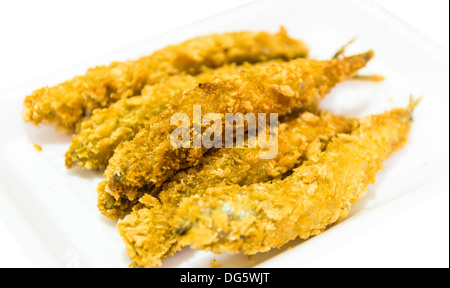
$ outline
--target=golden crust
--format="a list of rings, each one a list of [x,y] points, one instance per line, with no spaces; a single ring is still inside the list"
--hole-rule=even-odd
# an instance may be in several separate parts
[[[317,153],[324,149],[330,140],[340,133],[350,133],[354,128],[357,121],[323,112],[316,114],[305,112],[299,117],[279,125],[279,153],[275,159],[260,159],[261,148],[249,149],[220,149],[212,152],[201,159],[199,165],[177,174],[166,183],[159,194],[153,191],[152,195],[157,195],[158,199],[148,194],[144,195],[132,213],[119,222],[118,229],[127,246],[127,253],[137,265],[145,267],[152,267],[161,265],[161,260],[184,248],[176,240],[176,227],[172,226],[170,220],[176,211],[178,205],[183,198],[195,195],[202,195],[206,189],[220,185],[233,184],[242,186],[271,180],[282,177],[300,163],[310,158],[315,158]],[[128,210],[123,211],[121,205],[109,210],[105,209],[105,203],[103,203],[103,211],[108,217],[123,216]],[[317,146],[319,147],[318,152],[312,152]]]
[[[144,86],[158,83],[162,80],[175,74],[186,73],[194,75],[202,72],[205,67],[216,68],[228,63],[259,62],[277,58],[290,59],[307,56],[308,48],[303,42],[290,38],[282,27],[278,34],[270,34],[266,32],[240,32],[211,35],[192,39],[177,45],[172,45],[157,51],[149,56],[123,62],[114,62],[107,66],[99,66],[88,70],[85,75],[79,76],[52,87],[45,87],[34,91],[24,100],[23,120],[36,124],[52,124],[60,130],[75,131],[83,117],[91,115],[95,109],[105,107],[119,100],[140,94]]]
[[[375,75],[356,75],[373,56],[373,51],[349,57],[342,57],[347,44],[329,61],[298,59],[308,56],[308,47],[302,42],[289,37],[283,26],[277,34],[262,32],[241,32],[217,34],[194,38],[177,45],[168,46],[144,57],[89,69],[85,75],[75,77],[58,85],[34,90],[24,101],[23,119],[36,125],[49,124],[64,132],[77,132],[66,155],[66,167],[78,166],[88,169],[105,169],[105,179],[98,186],[98,209],[108,218],[119,219],[117,228],[126,245],[127,253],[133,262],[129,267],[158,267],[161,261],[187,246],[216,253],[244,253],[250,255],[280,247],[298,237],[305,239],[321,233],[329,226],[347,216],[353,204],[365,195],[367,186],[375,182],[376,175],[390,155],[405,145],[409,133],[412,112],[419,101],[414,101],[405,109],[396,109],[359,120],[349,119],[316,110],[318,103],[336,84],[347,79],[381,81],[382,77]],[[278,155],[273,159],[262,159],[260,154],[268,149],[248,147],[253,138],[249,137],[243,149],[191,148],[174,149],[169,137],[175,127],[169,124],[171,116],[179,112],[187,114],[193,123],[194,105],[201,105],[202,114],[217,113],[223,118],[226,113],[277,113],[281,118],[278,129]],[[222,266],[214,259],[211,266]],[[210,127],[202,124],[202,131]],[[35,144],[37,150],[43,150]]]
[[[273,64],[266,68],[257,68],[244,70],[237,76],[227,79],[217,79],[186,91],[177,99],[171,102],[167,110],[148,123],[136,136],[133,140],[124,144],[116,150],[105,172],[106,180],[105,190],[117,199],[125,195],[132,201],[136,199],[138,188],[148,185],[158,187],[178,170],[197,165],[199,160],[207,150],[203,148],[181,149],[174,149],[170,142],[170,134],[174,128],[169,124],[171,116],[175,113],[182,112],[188,115],[192,122],[193,116],[193,105],[201,105],[203,115],[210,112],[222,114],[227,113],[277,113],[281,116],[290,112],[295,108],[309,106],[319,101],[338,83],[353,76],[360,69],[373,57],[373,51],[366,53],[342,59],[335,59],[327,61],[321,61],[302,59],[293,60],[285,63]]]
[[[410,127],[411,114],[409,109],[397,109],[380,115],[367,117],[360,122],[360,127],[350,135],[341,135],[331,142],[321,157],[316,161],[307,161],[298,168],[287,178],[273,183],[257,184],[245,187],[234,185],[226,187],[216,187],[209,189],[203,194],[183,199],[172,222],[177,227],[179,244],[190,245],[195,249],[200,249],[217,253],[233,253],[242,252],[248,254],[253,254],[277,248],[298,237],[305,239],[320,233],[330,225],[347,215],[351,205],[366,193],[367,186],[375,181],[376,174],[381,168],[383,163],[395,151],[402,147],[406,142]]]
[[[228,64],[215,69],[207,69],[199,75],[193,76],[188,74],[176,75],[169,77],[157,84],[147,86],[142,90],[142,95],[130,98],[120,100],[106,108],[95,110],[92,116],[82,122],[80,132],[73,136],[72,143],[65,156],[66,160],[66,167],[71,168],[75,166],[79,166],[86,169],[105,169],[109,160],[112,156],[116,147],[126,141],[132,140],[138,131],[144,127],[145,123],[165,110],[169,102],[177,97],[186,89],[194,87],[200,83],[212,80],[216,77],[224,79],[238,73],[241,69],[245,69],[253,66],[258,67],[266,66],[274,63],[281,62],[281,60],[273,60],[254,64],[245,63],[244,65]]]

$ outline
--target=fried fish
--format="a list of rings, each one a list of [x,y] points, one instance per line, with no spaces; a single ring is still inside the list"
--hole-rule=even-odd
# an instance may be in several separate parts
[[[130,98],[122,99],[106,108],[95,110],[92,116],[82,122],[80,132],[72,137],[72,143],[65,155],[67,169],[77,166],[87,169],[105,169],[116,148],[122,143],[133,139],[137,132],[144,127],[145,123],[161,113],[166,109],[169,102],[177,97],[184,91],[201,83],[210,81],[217,77],[223,79],[228,78],[236,74],[241,70],[251,67],[263,67],[278,62],[282,62],[282,60],[273,60],[254,64],[244,63],[243,65],[227,64],[215,69],[207,69],[199,75],[194,76],[187,74],[171,76],[157,84],[147,86],[142,90],[142,95]]]
[[[265,150],[260,148],[247,148],[219,149],[211,152],[200,160],[200,165],[178,173],[162,186],[161,191],[153,191],[143,196],[130,214],[120,221],[117,227],[127,246],[127,252],[136,265],[144,267],[153,267],[161,265],[161,260],[180,250],[185,246],[179,244],[176,239],[179,227],[171,225],[171,219],[176,213],[178,205],[186,197],[197,195],[203,195],[207,189],[222,185],[234,185],[243,186],[282,178],[303,161],[310,159],[316,159],[334,137],[343,133],[351,133],[357,124],[357,120],[349,119],[324,112],[314,113],[305,112],[298,117],[279,125],[279,154],[273,159],[261,159],[260,154]],[[111,218],[122,217],[124,212],[120,206],[108,210],[103,203],[99,203],[102,213]],[[110,195],[112,203],[116,201]]]
[[[195,88],[187,90],[178,98],[170,103],[166,111],[157,116],[141,129],[133,140],[122,145],[115,152],[105,172],[106,180],[99,185],[99,189],[103,189],[117,199],[125,196],[132,201],[136,199],[139,188],[146,186],[154,186],[159,187],[179,170],[195,166],[207,151],[204,147],[200,148],[177,149],[172,146],[170,133],[175,129],[170,123],[171,116],[179,112],[184,113],[190,117],[192,123],[195,105],[201,105],[202,113],[218,113],[222,116],[226,113],[240,113],[244,115],[248,113],[261,114],[277,113],[281,116],[292,112],[295,108],[308,106],[318,102],[339,82],[352,78],[373,56],[373,50],[366,53],[345,58],[322,61],[306,59],[298,59],[283,63],[273,64],[267,67],[243,70],[240,74],[229,79],[222,79],[218,78],[210,82],[203,83]],[[207,128],[205,124],[202,130]]]
[[[89,69],[84,76],[77,76],[58,85],[51,87],[46,87],[33,91],[24,101],[23,119],[34,124],[52,124],[59,130],[72,132],[78,129],[80,123],[84,117],[90,116],[95,109],[106,107],[118,100],[141,94],[141,90],[147,85],[157,84],[162,80],[173,75],[186,73],[193,75],[201,73],[205,67],[216,68],[228,63],[260,62],[278,58],[289,59],[308,56],[308,47],[301,41],[290,38],[285,29],[281,28],[280,32],[275,34],[264,32],[240,32],[217,34],[194,38],[180,44],[169,46],[155,52],[149,56],[142,57],[136,60],[130,60],[123,62],[114,62],[107,66],[100,66]]]
[[[321,233],[330,225],[347,216],[352,205],[365,194],[368,185],[374,183],[376,174],[382,167],[383,162],[389,158],[391,154],[404,146],[410,130],[412,110],[417,103],[413,102],[407,109],[397,109],[378,115],[368,117],[360,121],[360,127],[350,135],[341,134],[330,143],[319,159],[306,161],[289,176],[282,180],[263,184],[259,183],[248,186],[231,185],[227,187],[216,187],[207,189],[205,193],[191,196],[182,200],[173,219],[173,225],[177,227],[178,240],[180,244],[216,253],[238,253],[253,254],[280,247],[298,237],[305,239]]]

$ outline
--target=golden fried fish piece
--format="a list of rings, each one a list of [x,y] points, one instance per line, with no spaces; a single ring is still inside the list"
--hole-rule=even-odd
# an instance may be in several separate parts
[[[168,77],[176,74],[185,73],[195,75],[201,73],[205,67],[216,68],[228,63],[260,62],[278,58],[289,59],[308,56],[308,47],[301,41],[290,38],[283,26],[277,34],[272,34],[265,32],[240,32],[217,34],[194,38],[180,44],[169,46],[155,52],[151,55],[123,62],[114,62],[107,66],[99,66],[88,70],[85,75],[79,76],[52,87],[46,87],[36,90],[24,100],[23,120],[37,125],[42,124],[51,124],[62,131],[75,131],[83,117],[91,115],[95,109],[109,106],[117,100],[139,95],[144,86],[155,84]]]
[[[338,83],[347,79],[351,79],[358,70],[364,67],[373,56],[373,50],[366,53],[345,58],[323,61],[300,59],[270,65],[269,67],[257,68],[243,70],[240,74],[229,79],[218,79],[200,85],[193,89],[187,90],[178,98],[170,103],[168,109],[156,117],[140,130],[134,139],[117,148],[105,172],[106,181],[98,187],[119,199],[125,194],[132,201],[136,199],[138,188],[151,185],[158,187],[179,170],[197,165],[199,160],[208,149],[202,148],[175,149],[172,145],[169,134],[176,128],[169,123],[173,114],[180,112],[188,115],[192,124],[195,105],[201,105],[202,115],[209,113],[218,113],[222,116],[226,113],[258,114],[263,113],[277,113],[281,116],[290,113],[293,109],[312,105],[320,100]],[[207,128],[206,124],[202,130]]]
[[[65,155],[67,169],[75,166],[79,166],[86,169],[105,169],[109,160],[112,156],[116,147],[126,141],[132,140],[138,131],[144,127],[145,123],[165,110],[169,102],[179,96],[182,92],[203,82],[212,81],[215,77],[228,78],[237,73],[242,69],[254,66],[259,67],[267,66],[273,63],[281,62],[281,60],[273,60],[254,64],[244,63],[243,65],[227,64],[215,69],[207,69],[200,74],[195,76],[187,74],[177,75],[171,76],[157,84],[147,86],[142,90],[142,95],[120,100],[106,108],[95,110],[92,116],[83,121],[79,133],[73,136],[72,143]]]
[[[300,117],[292,119],[279,125],[279,151],[277,157],[273,159],[260,159],[260,153],[266,149],[258,148],[254,149],[248,148],[220,149],[211,152],[200,160],[200,165],[178,173],[162,186],[162,190],[158,193],[152,192],[157,198],[147,194],[140,198],[140,204],[134,207],[133,212],[119,222],[118,229],[126,244],[128,254],[137,266],[148,267],[153,267],[161,265],[161,260],[184,248],[176,242],[178,227],[172,226],[170,221],[183,198],[195,195],[202,195],[208,188],[220,185],[229,185],[233,184],[241,186],[267,181],[283,177],[303,161],[310,159],[315,159],[333,138],[342,133],[351,133],[358,121],[324,112],[320,112],[316,114],[305,112]],[[121,215],[121,206],[106,211],[104,203],[98,205],[107,217]]]
[[[319,159],[307,161],[294,170],[293,174],[282,180],[271,183],[257,184],[243,187],[236,185],[208,189],[203,195],[198,194],[182,200],[173,220],[178,232],[178,240],[181,244],[216,253],[238,253],[253,254],[280,247],[298,237],[305,239],[321,233],[330,225],[347,216],[352,205],[365,194],[368,185],[374,183],[376,174],[382,167],[382,163],[389,158],[391,154],[404,146],[410,129],[411,115],[415,102],[406,109],[396,109],[380,115],[368,117],[360,121],[360,127],[350,135],[340,135],[331,142]]]

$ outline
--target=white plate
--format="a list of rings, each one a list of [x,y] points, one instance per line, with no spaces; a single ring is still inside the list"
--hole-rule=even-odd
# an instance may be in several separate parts
[[[390,159],[385,165],[385,170],[378,175],[376,184],[369,187],[368,195],[354,206],[352,214],[342,223],[307,241],[294,241],[282,249],[254,256],[252,260],[242,255],[216,255],[187,249],[164,262],[164,267],[209,267],[211,259],[215,258],[226,267],[235,266],[244,267],[255,266],[276,267],[299,266],[359,234],[388,218],[448,187],[449,147],[449,121],[448,54],[370,2],[347,0],[343,1],[325,0],[307,1],[268,0],[259,1],[126,48],[3,93],[0,107],[2,140],[0,146],[0,215],[35,265],[39,267],[127,267],[130,262],[113,222],[101,216],[96,207],[96,185],[102,178],[99,172],[65,169],[63,156],[70,143],[70,136],[58,135],[50,126],[39,129],[23,122],[20,115],[24,97],[33,90],[42,86],[56,84],[84,72],[87,68],[112,61],[140,57],[166,45],[204,34],[237,30],[267,30],[275,32],[281,24],[286,26],[291,35],[304,40],[310,45],[312,57],[327,59],[346,42],[356,36],[359,40],[348,49],[348,54],[374,49],[377,55],[364,72],[382,74],[388,79],[382,83],[344,83],[334,90],[322,104],[324,109],[350,116],[364,116],[407,104],[410,94],[426,96],[416,111],[409,145]],[[44,150],[37,153],[32,143],[40,144]]]

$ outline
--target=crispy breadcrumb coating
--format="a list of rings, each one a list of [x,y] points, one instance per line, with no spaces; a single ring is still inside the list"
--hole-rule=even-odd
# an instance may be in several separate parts
[[[117,146],[126,141],[132,140],[138,131],[144,127],[145,123],[165,110],[169,102],[181,94],[184,90],[194,87],[200,83],[212,80],[216,77],[224,79],[236,74],[241,70],[252,66],[259,67],[267,66],[273,63],[281,62],[281,60],[274,60],[255,64],[246,63],[240,66],[234,64],[228,64],[215,69],[207,69],[199,75],[193,76],[188,74],[176,75],[169,77],[157,84],[147,86],[142,90],[142,95],[130,98],[120,100],[106,108],[95,110],[92,116],[82,122],[80,132],[73,136],[72,143],[65,156],[66,160],[66,167],[71,168],[75,166],[79,166],[86,169],[105,169]]]
[[[262,32],[235,32],[198,37],[159,50],[148,56],[89,69],[84,76],[77,76],[58,85],[34,90],[24,101],[23,119],[35,125],[53,125],[59,132],[77,132],[66,155],[66,168],[105,169],[105,179],[98,186],[98,209],[108,218],[119,220],[117,228],[126,245],[126,251],[133,262],[129,267],[159,267],[166,258],[187,247],[217,253],[241,253],[252,255],[282,246],[296,238],[307,239],[322,232],[348,215],[352,205],[366,194],[367,186],[373,183],[385,160],[406,144],[411,125],[413,111],[419,102],[411,99],[410,106],[357,120],[318,111],[318,103],[333,87],[344,80],[383,81],[383,76],[356,74],[373,58],[373,51],[349,57],[342,56],[354,39],[340,49],[330,61],[307,60],[308,47],[301,41],[290,38],[282,26],[277,34]],[[272,160],[260,156],[269,149],[250,147],[250,143],[259,143],[261,135],[271,137],[273,131],[267,131],[255,137],[246,129],[245,148],[219,149],[193,146],[193,137],[211,128],[211,123],[200,123],[200,132],[193,127],[194,111],[199,105],[203,116],[209,113],[219,114],[223,122],[226,114],[276,114],[281,117],[276,128],[277,154]],[[171,135],[176,127],[170,119],[179,112],[189,116],[191,140],[181,140],[191,148],[174,148]],[[273,128],[268,123],[258,122],[259,127]],[[223,124],[218,126],[220,133],[227,134]],[[211,263],[212,267],[222,267],[215,259]],[[39,145],[33,144],[37,151],[43,150]],[[201,134],[200,140],[210,140]],[[238,133],[234,126],[234,139]]]
[[[42,151],[42,147],[39,145],[34,143],[33,146],[37,151],[41,152]]]
[[[350,135],[340,135],[330,143],[319,159],[307,161],[294,171],[292,175],[282,180],[271,183],[258,184],[242,187],[235,185],[208,189],[203,195],[196,195],[183,199],[173,220],[174,225],[178,228],[178,240],[182,244],[198,249],[220,253],[238,253],[253,254],[277,248],[298,237],[305,239],[321,233],[330,225],[347,216],[350,210],[350,206],[366,193],[367,185],[374,183],[377,172],[382,168],[382,164],[394,152],[405,145],[410,128],[412,105],[406,109],[396,109],[380,115],[367,117],[360,122],[360,127]]]
[[[255,149],[247,148],[221,149],[211,152],[200,160],[200,165],[178,173],[167,182],[157,196],[159,200],[149,194],[144,195],[132,213],[119,222],[118,229],[126,244],[128,254],[138,266],[152,267],[161,265],[161,260],[184,248],[176,242],[177,227],[171,226],[170,220],[176,212],[178,205],[184,197],[195,195],[202,195],[206,189],[217,186],[234,184],[242,186],[271,180],[283,177],[297,165],[309,159],[315,159],[327,145],[337,134],[350,133],[356,127],[357,121],[323,112],[316,114],[305,112],[299,117],[279,125],[279,153],[275,159],[260,159],[259,155],[264,149],[259,148]],[[101,211],[108,216],[117,215],[122,207],[118,207],[114,209]]]
[[[248,113],[277,113],[281,116],[291,112],[294,108],[308,106],[318,102],[338,83],[352,77],[359,69],[363,68],[373,56],[373,50],[366,53],[345,58],[322,61],[303,59],[294,60],[284,63],[273,64],[266,68],[256,68],[244,70],[237,76],[225,80],[217,78],[216,80],[202,84],[193,89],[187,90],[178,98],[170,103],[168,109],[148,123],[136,136],[132,141],[123,144],[115,152],[105,172],[106,184],[98,186],[119,200],[124,194],[132,201],[136,199],[138,189],[147,185],[159,187],[165,181],[179,170],[197,165],[199,160],[207,150],[203,148],[176,149],[172,147],[170,140],[170,134],[176,127],[170,125],[170,117],[179,111],[189,116],[192,124],[194,105],[201,105],[202,115],[212,112],[221,114],[230,113],[240,113],[244,115]],[[207,128],[203,126],[202,131]]]
[[[337,134],[350,133],[358,121],[322,111],[315,114],[306,111],[299,116],[279,125],[278,132],[278,153],[274,159],[264,159],[260,158],[261,153],[268,150],[260,148],[248,148],[218,149],[207,154],[199,160],[199,164],[185,171],[180,171],[166,182],[158,196],[162,203],[179,203],[181,197],[194,195],[211,187],[219,185],[235,184],[242,186],[266,181],[282,177],[288,173],[298,164],[309,159],[315,159],[318,155]]]
[[[141,94],[141,91],[145,85],[155,84],[172,75],[183,73],[195,75],[202,72],[205,67],[216,68],[228,63],[259,62],[277,58],[290,59],[307,56],[308,48],[303,42],[290,38],[282,27],[279,33],[273,34],[265,32],[241,32],[217,34],[194,38],[177,45],[172,45],[157,51],[149,56],[123,62],[114,62],[107,66],[99,66],[88,70],[85,75],[79,76],[52,87],[46,87],[36,90],[24,100],[23,120],[37,125],[42,124],[51,124],[63,131],[75,131],[83,117],[91,115],[94,109],[106,107],[118,100]]]

